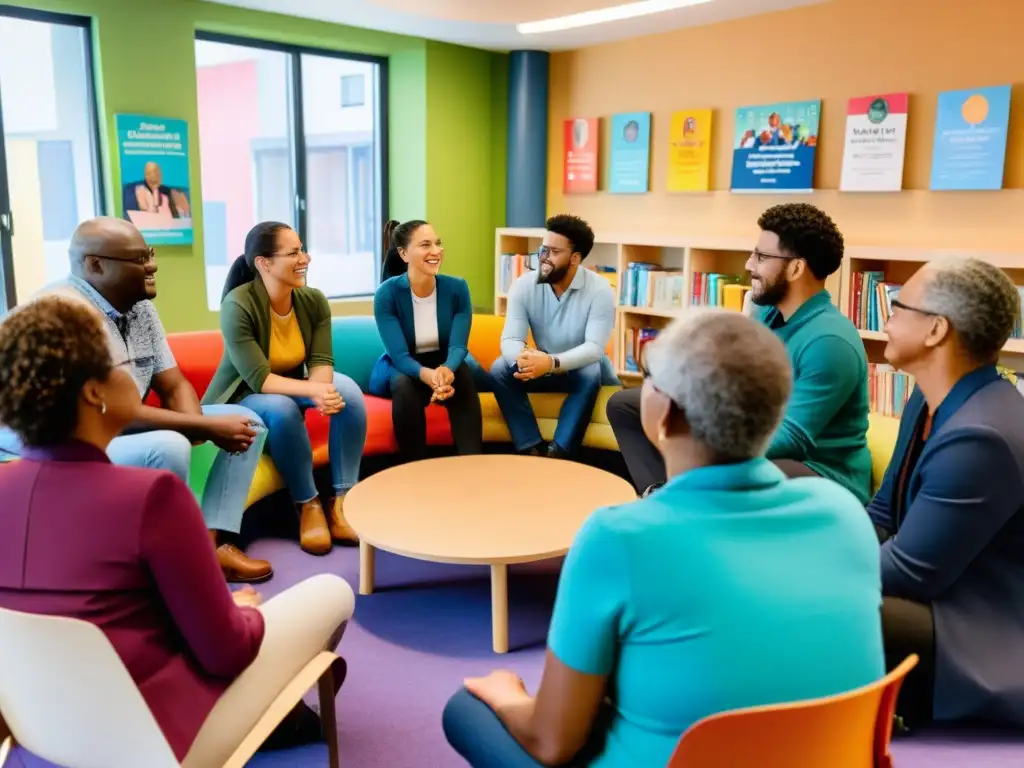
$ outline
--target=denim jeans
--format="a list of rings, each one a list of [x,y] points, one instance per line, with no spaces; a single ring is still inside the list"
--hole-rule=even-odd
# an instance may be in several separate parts
[[[579,446],[588,425],[602,383],[603,369],[599,361],[579,369],[527,381],[521,381],[513,377],[518,370],[517,364],[510,365],[499,356],[490,369],[494,394],[511,435],[514,446],[519,452],[541,444],[542,439],[533,409],[528,397],[528,393],[568,393],[560,410],[553,441],[566,453],[573,453]]]
[[[232,456],[219,449],[212,467],[204,490],[201,506],[208,529],[235,533],[240,530],[250,488],[261,453],[255,450]],[[187,484],[189,480],[192,445],[186,437],[179,433],[167,430],[154,430],[123,435],[112,440],[107,449],[107,454],[113,464],[171,471]],[[244,415],[254,423],[257,429],[265,429],[262,419],[256,413],[237,405],[211,405],[202,407],[203,414],[209,416]],[[21,439],[11,430],[0,426],[0,461],[6,456],[19,456],[21,452]]]
[[[242,399],[241,404],[257,413],[268,427],[267,450],[285,481],[293,501],[300,505],[317,497],[317,492],[314,481],[312,449],[304,420],[304,411],[314,406],[312,399],[273,394],[252,394]],[[329,438],[329,456],[334,492],[342,497],[358,480],[367,427],[367,417],[364,396],[356,383],[348,376],[335,372],[334,383],[346,406],[338,413],[330,417]]]

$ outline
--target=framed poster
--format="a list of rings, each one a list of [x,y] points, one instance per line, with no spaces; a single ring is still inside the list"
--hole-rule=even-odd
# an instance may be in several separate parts
[[[596,192],[598,188],[599,122],[598,118],[575,118],[564,121],[563,132],[564,147],[563,152],[563,193],[589,193]]]
[[[733,165],[731,186],[733,192],[762,193],[812,192],[814,167],[818,137],[821,104],[820,99],[746,107],[736,109]]]

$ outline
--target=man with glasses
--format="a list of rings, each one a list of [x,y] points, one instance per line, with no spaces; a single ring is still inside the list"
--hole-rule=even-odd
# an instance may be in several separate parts
[[[807,203],[789,203],[771,207],[759,217],[760,236],[745,266],[750,273],[753,316],[773,330],[785,342],[794,370],[794,387],[785,415],[765,454],[790,476],[819,475],[840,483],[866,504],[871,492],[871,459],[866,440],[869,406],[867,361],[863,343],[853,323],[833,304],[824,282],[840,268],[844,251],[843,236],[829,216]],[[659,453],[645,436],[640,423],[640,388],[617,392],[608,403],[607,414],[637,490],[645,494],[665,483],[665,470]]]
[[[582,440],[602,384],[619,384],[613,367],[605,352],[613,329],[615,317],[615,293],[606,279],[580,265],[593,248],[594,235],[587,223],[572,215],[556,215],[547,220],[538,268],[517,279],[509,290],[505,323],[501,341],[501,354],[491,368],[494,394],[510,432],[515,449],[522,454],[563,458],[573,454]],[[553,441],[545,448],[528,394],[532,392],[556,392],[568,394],[561,407]],[[537,347],[527,347],[527,337],[531,333]]]
[[[73,235],[69,249],[71,272],[69,279],[44,287],[37,296],[59,293],[90,304],[103,316],[113,362],[130,370],[143,399],[153,390],[163,407],[141,406],[138,422],[108,445],[108,456],[116,464],[169,470],[188,483],[192,445],[210,441],[220,449],[212,465],[201,505],[226,578],[232,582],[259,582],[271,576],[270,563],[249,558],[235,546],[218,540],[219,533],[238,533],[260,452],[252,447],[258,434],[266,428],[258,416],[247,408],[230,405],[201,407],[195,390],[177,366],[152,299],[156,296],[156,261],[154,252],[131,222],[104,216],[81,223]],[[0,454],[19,456],[21,447],[14,433],[0,426]]]

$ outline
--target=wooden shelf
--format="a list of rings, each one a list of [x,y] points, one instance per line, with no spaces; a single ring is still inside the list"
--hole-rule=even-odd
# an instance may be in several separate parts
[[[887,340],[887,335],[885,332],[877,331],[873,331],[858,329],[858,332],[861,338],[867,340]]]
[[[641,307],[625,305],[619,305],[618,309],[621,313],[654,317],[675,318],[679,316],[684,311],[684,307],[663,310],[647,307]]]

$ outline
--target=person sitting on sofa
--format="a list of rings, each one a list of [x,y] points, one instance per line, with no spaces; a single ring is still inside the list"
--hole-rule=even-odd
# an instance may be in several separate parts
[[[480,402],[470,368],[466,362],[473,313],[468,285],[464,279],[439,274],[444,254],[442,243],[431,225],[424,221],[414,220],[402,224],[390,220],[385,226],[385,278],[374,295],[374,314],[385,352],[371,372],[369,394],[392,399],[392,418],[398,448],[405,459],[416,460],[426,457],[427,440],[425,408],[432,401],[447,407],[455,449],[463,456],[482,452],[482,416]]]
[[[159,396],[162,407],[141,406],[136,421],[106,449],[113,463],[169,470],[188,483],[193,443],[213,442],[218,448],[203,494],[202,509],[225,576],[229,582],[252,583],[265,580],[273,574],[268,561],[251,559],[230,542],[222,540],[224,534],[239,533],[250,488],[260,456],[259,451],[250,449],[259,431],[265,430],[262,420],[250,410],[236,405],[201,406],[196,391],[177,366],[153,301],[157,293],[155,253],[131,222],[102,216],[82,223],[74,232],[69,247],[71,277],[43,288],[36,297],[58,294],[86,303],[101,315],[104,334],[116,364],[125,366],[131,372],[140,396],[153,391]],[[14,430],[0,428],[0,454],[19,455],[22,446]]]
[[[115,437],[140,417],[141,399],[129,367],[116,365],[106,339],[103,318],[83,302],[58,295],[43,297],[14,310],[0,330],[0,419],[17,432],[24,446],[22,460],[0,467],[0,607],[21,612],[68,617],[91,622],[105,633],[153,714],[176,757],[190,765],[222,765],[284,687],[322,650],[335,648],[355,605],[351,587],[336,575],[319,575],[287,590],[263,605],[250,586],[231,596],[209,542],[203,517],[190,490],[173,472],[112,464],[105,452]],[[284,737],[304,708],[298,707],[274,738]],[[96,691],[96,705],[103,705],[102,691]]]
[[[888,666],[895,666],[907,654],[916,653],[921,660],[902,685],[897,710],[910,727],[934,720],[977,720],[1023,726],[1024,715],[1024,398],[995,368],[1000,352],[1020,318],[1020,294],[1003,270],[977,259],[950,258],[926,265],[909,279],[892,302],[885,358],[914,378],[916,384],[901,418],[896,447],[880,488],[867,509],[881,539],[882,617]]]
[[[794,389],[784,418],[765,454],[791,476],[818,475],[833,479],[854,493],[866,506],[871,494],[871,458],[866,439],[869,407],[866,352],[855,326],[832,302],[824,281],[840,268],[844,252],[843,237],[830,217],[807,203],[788,203],[769,208],[759,217],[760,237],[745,266],[751,275],[751,296],[754,314],[787,344],[794,371]],[[637,490],[642,493],[665,482],[665,470],[657,450],[644,435],[639,414],[640,393],[635,388],[615,393],[608,402],[607,415]]]
[[[296,232],[285,223],[265,222],[254,226],[246,236],[244,252],[230,267],[223,290],[220,323],[225,343],[224,354],[204,398],[205,403],[239,403],[260,415],[268,428],[267,447],[300,513],[300,546],[309,553],[320,555],[330,552],[334,541],[353,543],[359,538],[344,517],[343,496],[358,481],[367,428],[367,414],[363,393],[351,378],[334,370],[330,305],[323,293],[305,283],[310,260]],[[328,451],[334,495],[326,515],[314,482],[312,449],[303,413],[313,407],[330,419]]]
[[[572,455],[581,443],[602,384],[619,384],[613,367],[605,352],[615,322],[615,296],[609,282],[592,270],[580,267],[594,245],[594,233],[586,222],[566,214],[549,217],[539,256],[539,268],[518,278],[509,288],[505,323],[501,341],[501,354],[491,367],[493,390],[517,451],[523,454],[562,458]],[[566,392],[553,439],[545,451],[536,418],[527,394],[533,392]],[[537,348],[529,348],[526,342],[531,331]]]
[[[721,309],[698,309],[676,320],[645,348],[641,409],[643,428],[663,456],[670,480],[647,498],[593,512],[577,534],[562,568],[538,694],[532,698],[515,673],[504,671],[466,681],[444,709],[443,724],[449,742],[473,766],[500,768],[571,764],[628,768],[666,765],[682,733],[700,719],[726,710],[833,695],[871,683],[884,675],[880,609],[879,549],[859,499],[835,482],[817,477],[790,479],[762,455],[781,419],[793,380],[785,346],[769,329],[741,314]]]

